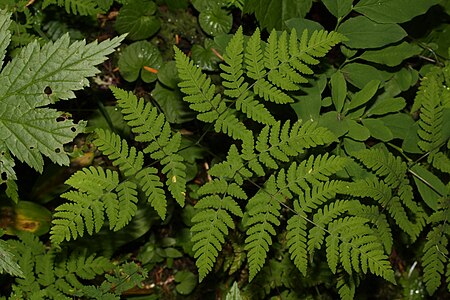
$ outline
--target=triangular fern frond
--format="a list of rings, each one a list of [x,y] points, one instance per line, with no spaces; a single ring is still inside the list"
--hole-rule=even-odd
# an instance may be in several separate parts
[[[147,147],[144,149],[144,153],[148,153],[152,159],[159,160],[163,167],[162,172],[167,176],[166,184],[173,197],[183,207],[185,199],[186,180],[185,167],[182,156],[178,154],[181,141],[181,133],[172,134],[169,123],[165,119],[164,115],[158,112],[157,108],[153,107],[148,103],[145,103],[143,99],[139,99],[133,94],[117,88],[113,87],[111,89],[118,100],[118,105],[121,109],[125,119],[132,130],[137,135],[135,140],[140,142],[149,143]],[[160,216],[163,211],[159,204]]]
[[[127,182],[119,183],[118,173],[110,170],[105,171],[100,168],[91,167],[80,170],[69,178],[65,183],[75,189],[62,194],[61,197],[71,201],[57,207],[54,215],[53,224],[51,231],[51,241],[58,244],[65,240],[76,239],[78,236],[83,237],[85,229],[89,235],[99,231],[104,224],[105,212],[109,222],[110,229],[118,230],[124,227],[130,220],[136,210],[137,196],[136,185],[131,182]]]

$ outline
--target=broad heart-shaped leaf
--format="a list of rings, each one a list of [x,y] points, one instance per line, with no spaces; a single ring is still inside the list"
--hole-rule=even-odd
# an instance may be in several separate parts
[[[232,24],[233,19],[231,13],[219,7],[214,8],[205,10],[200,12],[199,19],[199,23],[201,28],[208,34],[212,36],[215,36],[222,33],[227,33],[231,30]]]
[[[116,30],[121,34],[128,33],[127,38],[133,40],[140,40],[145,39],[155,34],[160,29],[160,20],[154,15],[157,9],[156,5],[153,1],[145,0],[130,0],[120,10],[115,25]]]
[[[323,3],[331,14],[333,14],[336,18],[340,18],[346,16],[352,9],[352,4],[353,0],[322,0]]]
[[[76,97],[73,91],[81,89],[89,84],[87,77],[95,75],[98,71],[94,66],[106,60],[106,55],[113,52],[123,39],[123,36],[99,43],[95,42],[86,45],[86,41],[78,41],[71,44],[67,34],[54,43],[50,42],[41,47],[36,41],[23,48],[17,56],[5,66],[0,74],[0,142],[10,151],[12,155],[39,171],[43,169],[43,156],[47,156],[54,162],[65,166],[70,162],[62,145],[71,141],[83,128],[84,124],[75,124],[70,120],[59,121],[61,114],[57,110],[44,107],[61,99],[68,99]]]
[[[354,10],[379,23],[402,23],[410,20],[416,16],[423,14],[432,6],[437,4],[443,1],[437,0],[365,0],[361,0],[355,5]]]
[[[311,8],[312,4],[312,0],[246,0],[244,8],[244,13],[254,13],[261,26],[267,28],[269,32],[273,29],[281,30],[284,26],[284,22],[289,19],[296,17],[305,17]]]
[[[347,46],[351,48],[375,48],[382,47],[389,44],[397,42],[404,38],[407,34],[403,28],[396,24],[379,24],[363,16],[356,16],[358,17],[351,18],[342,23],[339,27],[337,31],[346,36],[349,40],[342,42]]]
[[[384,48],[380,50],[369,50],[364,52],[360,57],[362,59],[368,61],[386,65],[391,67],[399,65],[402,61],[408,58],[419,54],[422,50],[418,45],[410,44],[406,42],[402,42],[401,44]]]
[[[126,81],[131,82],[136,81],[140,76],[144,82],[149,83],[154,81],[158,78],[156,74],[162,63],[162,58],[158,49],[149,42],[145,41],[139,41],[130,45],[123,50],[118,62],[119,70],[122,76]]]

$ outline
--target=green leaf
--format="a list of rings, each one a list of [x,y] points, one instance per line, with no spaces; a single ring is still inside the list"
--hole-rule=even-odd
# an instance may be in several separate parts
[[[0,274],[7,273],[13,276],[24,277],[24,275],[20,267],[14,260],[14,255],[8,248],[8,246],[5,241],[1,240],[0,241]]]
[[[322,0],[323,3],[331,14],[332,14],[338,19],[343,17],[347,15],[352,9],[352,4],[353,0]]]
[[[218,0],[214,1],[206,0],[192,0],[192,4],[197,11],[201,12],[205,10],[212,9],[219,7],[219,8],[222,7],[226,6],[228,1],[224,0]]]
[[[360,106],[368,102],[376,93],[378,89],[380,84],[380,80],[372,80],[364,86],[364,88],[355,94],[351,100],[350,104],[349,104],[347,110],[351,110]]]
[[[411,169],[413,176],[415,182],[421,196],[425,203],[431,208],[436,211],[438,207],[440,199],[441,198],[447,195],[447,189],[444,183],[435,175],[420,165],[416,163]]]
[[[172,123],[179,124],[193,120],[195,116],[192,110],[190,110],[186,102],[182,101],[182,95],[179,90],[171,90],[162,86],[160,83],[157,83],[155,87],[151,93],[151,95],[156,101],[163,112],[168,122]]]
[[[237,282],[234,282],[231,288],[227,294],[225,300],[241,300],[243,299],[240,293],[240,291]]]
[[[198,16],[200,26],[208,35],[215,36],[222,33],[227,33],[231,30],[233,19],[231,14],[225,10],[219,7],[214,7],[216,8],[208,9],[201,11],[199,17]]]
[[[366,114],[367,116],[378,115],[383,115],[388,113],[397,112],[403,109],[406,105],[406,103],[404,99],[400,97],[396,97],[398,98],[387,98],[377,99],[375,103],[367,110]]]
[[[363,141],[367,140],[370,136],[370,131],[365,127],[357,123],[356,121],[352,120],[347,120],[348,130],[347,136],[355,140],[359,141]]]
[[[294,29],[298,32],[296,33],[301,33],[306,29],[310,32],[324,30],[324,27],[319,23],[308,19],[302,18],[293,18],[288,20],[287,21],[286,19],[285,24],[288,29]]]
[[[359,58],[372,62],[382,64],[393,67],[399,65],[402,61],[415,55],[418,55],[423,50],[419,46],[414,44],[410,44],[406,42],[402,42],[401,44],[388,47],[384,48],[380,50],[369,50],[364,52]]]
[[[327,81],[326,76],[321,76],[316,80],[311,82],[311,87],[302,88],[302,92],[307,94],[294,97],[300,101],[290,105],[294,110],[299,118],[305,120],[311,119],[312,120],[316,120],[319,116],[321,105],[321,95],[324,90],[326,86]]]
[[[398,113],[396,114],[392,114],[384,116],[380,118],[379,119],[390,129],[393,134],[394,138],[399,138],[403,140],[405,139],[410,129],[414,125],[414,121],[412,117],[408,114],[404,113]]]
[[[390,140],[393,139],[393,135],[389,128],[380,120],[376,119],[363,119],[362,122],[365,127],[370,131],[372,137],[373,137],[380,140],[385,142]]]
[[[386,81],[393,76],[392,74],[385,71],[379,70],[371,66],[366,64],[355,63],[351,63],[344,66],[341,70],[345,77],[348,82],[357,87],[361,89],[368,84],[371,80],[378,80],[382,82],[382,83]]]
[[[50,211],[42,205],[28,201],[20,201],[16,204],[12,205],[0,206],[0,219],[5,220],[2,226],[4,229],[6,234],[13,235],[17,235],[23,232],[30,232],[37,236],[45,234],[49,232],[51,224],[52,215]]]
[[[312,4],[312,0],[246,0],[243,13],[254,13],[261,26],[269,30],[276,29],[280,30],[283,29],[284,21],[296,17],[305,17],[311,8]]]
[[[409,127],[403,142],[402,147],[403,150],[410,153],[415,153],[419,154],[424,152],[419,148],[418,144],[420,140],[418,133],[419,126],[418,122],[415,122]]]
[[[203,70],[212,71],[217,70],[218,63],[220,60],[218,56],[214,53],[212,49],[215,49],[216,45],[215,42],[209,39],[205,39],[204,47],[198,44],[193,45],[191,49],[192,56],[192,60],[193,60],[195,64]]]
[[[338,112],[341,112],[346,98],[347,92],[347,88],[345,79],[343,75],[340,71],[336,71],[331,77],[331,80],[330,80],[332,96],[331,96],[333,103],[335,107]]]
[[[182,295],[187,295],[191,293],[193,291],[197,284],[197,278],[192,272],[186,271],[178,271],[175,275],[174,280],[178,283],[175,288],[178,293]]]
[[[354,10],[362,14],[376,22],[383,23],[403,23],[410,20],[416,16],[423,14],[432,6],[442,2],[439,0],[428,0],[424,1],[410,0],[361,0],[355,5]]]
[[[319,126],[322,126],[327,128],[333,132],[336,136],[336,137],[340,137],[346,134],[349,130],[347,120],[344,119],[340,114],[335,111],[330,111],[320,116],[319,122]]]
[[[159,70],[157,74],[158,80],[165,86],[172,89],[177,89],[177,84],[178,84],[180,80],[178,76],[178,70],[177,72],[175,61],[170,61],[168,62],[164,62]]]
[[[346,36],[349,40],[342,42],[347,46],[351,48],[378,48],[393,43],[397,42],[405,37],[407,34],[403,28],[396,24],[379,24],[363,16],[356,16],[358,17],[351,18],[342,23],[338,28],[338,32]]]
[[[36,40],[21,50],[19,54],[4,67],[0,75],[0,143],[21,161],[41,172],[44,164],[43,156],[46,156],[59,165],[69,165],[69,158],[64,150],[63,145],[72,141],[76,135],[83,131],[84,123],[75,124],[70,120],[61,117],[61,113],[52,108],[44,107],[61,99],[68,99],[76,97],[73,91],[80,90],[89,84],[88,78],[99,72],[94,66],[106,60],[106,55],[112,53],[122,40],[123,36],[99,43],[95,42],[86,45],[85,41],[78,41],[71,44],[69,36],[65,34],[60,40],[48,43],[41,47]]]
[[[119,11],[119,14],[116,20],[115,27],[118,32],[122,34],[124,33],[128,33],[127,38],[133,40],[140,40],[145,39],[155,34],[160,29],[160,21],[154,14],[156,13],[157,7],[153,1],[145,0],[131,0],[124,5]]]
[[[123,51],[118,62],[119,70],[122,76],[126,81],[131,82],[136,81],[140,76],[144,82],[150,83],[157,79],[157,75],[155,74],[162,64],[162,58],[158,49],[149,42],[145,41],[139,41],[127,46]],[[153,68],[156,71],[152,71]]]

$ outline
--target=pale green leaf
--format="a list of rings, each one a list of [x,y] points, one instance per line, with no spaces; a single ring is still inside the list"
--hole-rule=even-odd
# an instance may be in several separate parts
[[[226,296],[226,300],[241,300],[243,299],[240,293],[240,291],[237,282],[234,282],[231,288],[227,294]]]
[[[84,124],[75,124],[69,120],[59,118],[61,114],[54,109],[42,107],[62,99],[68,99],[76,97],[73,91],[81,89],[89,84],[87,78],[96,74],[99,70],[94,66],[106,60],[106,55],[111,53],[123,39],[123,36],[101,42],[95,42],[88,44],[84,41],[78,41],[71,44],[69,36],[65,35],[55,42],[50,42],[41,47],[36,41],[21,50],[19,54],[4,67],[0,75],[0,142],[5,144],[11,153],[19,159],[41,172],[43,165],[43,156],[46,156],[56,163],[66,165],[70,162],[64,150],[63,145],[73,140],[75,136],[83,130]]]
[[[1,67],[6,53],[6,49],[8,46],[10,42],[11,38],[11,34],[9,30],[8,29],[11,23],[11,22],[10,18],[11,14],[5,10],[0,10],[0,69]]]
[[[361,0],[355,5],[354,10],[379,23],[402,23],[410,20],[416,16],[423,14],[432,6],[438,4],[441,0]]]
[[[352,4],[353,0],[322,0],[323,3],[331,14],[333,14],[336,18],[340,18],[346,16],[352,9]]]
[[[380,50],[369,50],[364,52],[359,58],[372,62],[382,64],[393,67],[398,65],[404,60],[420,53],[421,53],[422,49],[418,46],[414,44],[410,44],[406,42],[402,42],[401,44],[384,48]]]
[[[405,37],[407,34],[403,28],[396,24],[379,24],[363,16],[356,16],[358,17],[351,18],[342,23],[338,28],[338,32],[346,36],[349,39],[343,43],[350,48],[375,48],[382,47],[389,44],[397,42]]]
[[[14,258],[14,254],[10,251],[9,252],[8,245],[2,240],[0,240],[0,274],[7,273],[11,275],[16,276],[22,277],[24,276],[22,271],[19,265],[15,262]]]

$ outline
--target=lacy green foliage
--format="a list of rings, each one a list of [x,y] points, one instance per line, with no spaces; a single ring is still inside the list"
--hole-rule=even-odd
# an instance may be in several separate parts
[[[320,63],[316,58],[322,57],[336,44],[345,39],[342,35],[335,32],[315,31],[310,37],[306,29],[298,42],[295,29],[288,35],[285,31],[279,38],[273,30],[266,45],[261,41],[259,29],[256,31],[245,44],[241,27],[233,37],[226,49],[221,75],[224,89],[223,95],[216,93],[216,88],[209,78],[186,57],[179,49],[175,48],[175,57],[179,75],[181,81],[179,85],[182,92],[188,95],[183,99],[190,103],[190,108],[198,112],[197,119],[214,124],[215,131],[226,133],[232,138],[247,141],[252,135],[238,118],[238,110],[246,114],[248,118],[266,125],[273,125],[275,120],[262,102],[268,101],[280,104],[294,102],[288,93],[300,89],[299,83],[307,82],[305,76],[314,73],[309,66]],[[225,100],[232,100],[233,108]]]
[[[83,236],[86,231],[90,235],[99,232],[107,218],[110,230],[118,231],[128,224],[136,213],[139,194],[145,195],[147,201],[156,211],[163,220],[166,216],[167,206],[167,200],[157,168],[144,166],[145,154],[162,165],[161,172],[167,176],[166,185],[172,197],[182,206],[184,205],[186,180],[185,167],[182,156],[178,154],[181,140],[181,133],[172,133],[169,123],[157,109],[131,93],[117,88],[111,89],[118,100],[117,104],[135,136],[135,141],[143,143],[145,147],[143,151],[139,151],[134,147],[130,147],[127,142],[118,135],[98,128],[95,133],[94,143],[112,162],[118,171],[93,167],[85,168],[71,176],[65,183],[74,188],[60,196],[70,201],[57,207],[54,216],[51,240],[56,244]]]
[[[420,203],[417,203],[413,198],[413,191],[407,176],[407,167],[400,157],[396,157],[389,152],[381,149],[372,149],[368,150],[364,150],[354,153],[356,159],[376,176],[369,176],[365,179],[361,179],[349,184],[348,194],[360,197],[369,197],[377,201],[379,205],[385,208],[391,217],[404,232],[405,232],[414,240],[418,237],[425,225],[427,216]]]
[[[9,250],[8,245],[4,240],[0,240],[0,274],[7,273],[11,275],[16,276],[23,277],[23,273],[20,268],[20,267],[14,260],[14,256],[10,249]],[[3,231],[4,230],[0,229],[0,238],[3,234]]]
[[[23,272],[23,278],[16,278],[12,288],[13,292],[11,298],[44,299],[72,299],[72,297],[86,295],[82,291],[86,281],[92,280],[98,275],[103,274],[113,268],[113,265],[108,258],[89,254],[84,250],[75,250],[70,253],[58,253],[53,250],[47,250],[43,243],[39,241],[37,237],[29,233],[20,235],[20,240],[12,240],[6,241],[15,254],[15,260],[19,265]]]
[[[7,195],[17,201],[17,189],[14,182],[15,178],[13,156],[41,172],[44,164],[43,156],[47,157],[54,162],[61,165],[68,165],[69,159],[62,146],[70,141],[84,129],[84,123],[74,124],[72,120],[60,118],[61,112],[46,106],[61,100],[71,99],[75,97],[74,91],[81,89],[89,84],[87,77],[95,75],[98,71],[94,66],[106,60],[106,55],[112,53],[124,37],[119,37],[99,43],[95,42],[88,44],[84,41],[70,43],[69,38],[67,34],[55,42],[50,42],[41,47],[36,40],[21,50],[18,55],[4,66],[0,74],[0,126],[1,172],[7,176],[2,178],[2,182],[7,182]],[[10,14],[1,11],[0,16],[1,34],[3,38],[0,47],[0,58],[4,58],[11,36],[8,29]]]
[[[435,67],[422,79],[421,84],[413,105],[412,111],[419,110],[420,115],[418,134],[420,140],[418,143],[419,148],[424,152],[428,153],[428,162],[438,169],[444,172],[450,173],[450,161],[447,148],[447,154],[439,150],[448,140],[450,136],[450,124],[449,120],[450,112],[450,91],[448,87],[450,86],[450,64],[444,67]]]
[[[108,8],[112,4],[111,0],[108,7],[106,1],[84,0],[44,0],[42,7],[44,9],[51,4],[56,5],[60,7],[64,7],[67,13],[72,14],[79,15],[83,15],[85,16],[90,15],[94,16],[102,11],[102,9]]]

